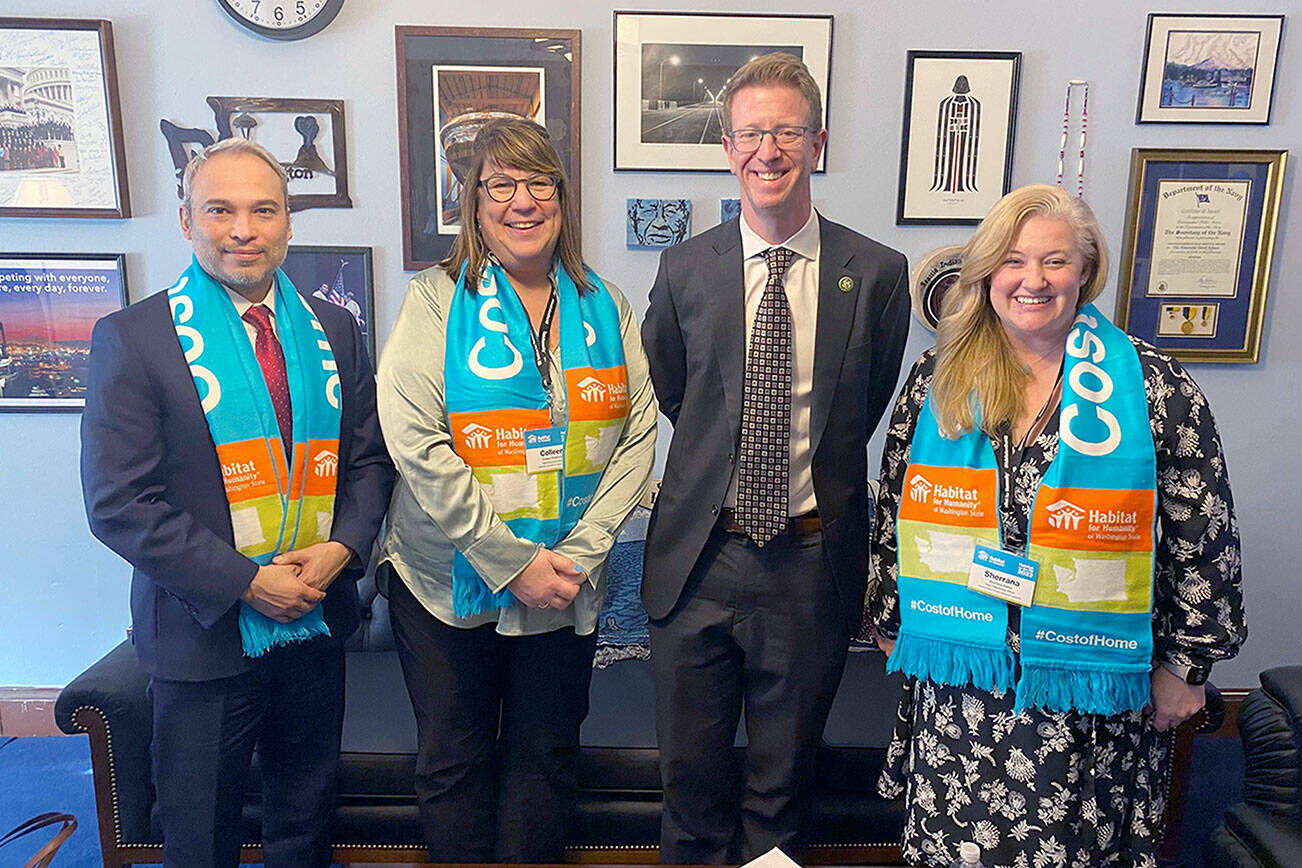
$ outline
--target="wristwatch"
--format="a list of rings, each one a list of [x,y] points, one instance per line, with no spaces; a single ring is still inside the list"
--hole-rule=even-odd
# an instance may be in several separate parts
[[[1186,683],[1192,685],[1202,685],[1207,681],[1211,669],[1210,665],[1186,665],[1163,662],[1162,667]]]

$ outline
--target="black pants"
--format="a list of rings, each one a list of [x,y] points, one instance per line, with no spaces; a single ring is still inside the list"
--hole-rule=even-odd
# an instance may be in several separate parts
[[[597,632],[581,637],[568,628],[530,636],[501,636],[494,623],[471,629],[451,628],[430,614],[396,575],[389,583],[391,619],[400,659],[417,722],[418,748],[415,788],[424,838],[432,862],[561,862],[576,796],[579,729],[588,711],[588,693]]]
[[[262,845],[267,868],[309,868],[331,864],[330,825],[334,810],[344,702],[344,649],[337,640],[319,639],[271,650],[255,661],[252,671],[229,678],[198,682],[151,680],[149,688],[153,702],[153,741],[151,747],[158,808],[164,834],[163,857],[167,868],[231,868],[238,864],[242,839],[241,818],[253,750],[257,745],[263,781]]]
[[[747,861],[776,846],[797,857],[818,744],[842,673],[849,638],[819,532],[805,537],[786,533],[760,548],[744,536],[714,529],[673,611],[650,626],[656,699],[656,724],[664,798],[660,850],[661,863],[715,864]],[[733,792],[732,744],[744,704],[747,746],[740,807]]]

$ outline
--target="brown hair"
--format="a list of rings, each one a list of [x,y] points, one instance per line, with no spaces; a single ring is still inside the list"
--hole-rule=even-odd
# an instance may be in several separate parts
[[[822,100],[818,86],[804,63],[794,55],[784,52],[771,52],[748,61],[734,73],[726,84],[722,110],[726,135],[732,131],[731,108],[736,93],[748,86],[774,85],[793,87],[804,97],[809,107],[808,125],[814,133],[822,128]]]
[[[223,154],[238,155],[250,155],[261,159],[275,172],[280,182],[286,210],[288,210],[287,174],[284,168],[264,146],[240,137],[231,137],[217,142],[196,153],[186,165],[182,180],[182,205],[188,215],[192,215],[192,203],[191,199],[193,180],[200,167],[210,159]]]
[[[1084,259],[1083,272],[1086,276],[1079,291],[1078,309],[1099,296],[1108,278],[1109,256],[1102,230],[1088,204],[1057,186],[1031,184],[1008,193],[993,206],[963,250],[958,282],[945,294],[937,330],[936,369],[932,392],[933,407],[942,435],[953,438],[976,427],[979,408],[979,428],[992,435],[1003,425],[1012,424],[1022,411],[1023,394],[1029,373],[1016,355],[989,300],[991,275],[1000,267],[1026,220],[1038,217],[1064,220],[1072,229]]]
[[[502,167],[548,175],[557,179],[561,227],[555,254],[581,292],[591,289],[583,263],[577,217],[574,211],[576,205],[569,193],[569,180],[559,157],[544,127],[523,118],[489,120],[478,132],[473,143],[472,158],[467,169],[461,195],[461,226],[447,257],[439,264],[451,278],[458,279],[463,263],[471,278],[466,281],[467,288],[474,292],[478,284],[474,278],[481,274],[487,262],[489,252],[479,227],[478,204],[480,174],[486,161]]]

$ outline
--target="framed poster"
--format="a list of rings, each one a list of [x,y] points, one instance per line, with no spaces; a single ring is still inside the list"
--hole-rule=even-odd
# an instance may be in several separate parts
[[[219,140],[239,135],[266,147],[284,168],[288,176],[289,208],[291,212],[320,207],[352,208],[352,203],[349,197],[343,104],[342,100],[233,97],[208,97],[207,101],[214,113]]]
[[[130,217],[123,132],[118,95],[111,23],[104,20],[26,18],[0,18],[0,217],[119,218]]]
[[[803,60],[821,89],[823,109],[822,126],[827,126],[833,17],[827,15],[722,14],[615,11],[614,16],[614,170],[619,171],[730,171],[720,140],[724,133],[722,109],[724,85],[739,67],[756,56],[781,50]],[[826,147],[814,171],[825,172]]]
[[[1000,197],[1010,190],[1022,53],[1018,52],[908,51],[896,224],[969,225],[978,223]]]
[[[1128,212],[1118,290],[1117,324],[1126,331],[1149,342],[1178,359],[1191,362],[1257,362],[1270,276],[1287,150],[1252,150],[1136,149],[1132,151]]]
[[[47,410],[79,410],[83,405],[88,372],[91,332],[98,319],[125,306],[127,299],[123,254],[0,253],[0,410],[13,411]]]
[[[445,257],[459,228],[463,173],[470,158],[474,137],[485,122],[500,116],[524,116],[545,126],[569,177],[576,213],[580,213],[580,34],[579,30],[398,26],[396,36],[404,269],[415,270],[429,267]]]
[[[1135,123],[1269,123],[1284,20],[1284,15],[1186,14],[1149,14]]]
[[[282,268],[302,295],[316,297],[347,309],[354,317],[367,344],[373,366],[377,361],[375,332],[372,326],[374,309],[372,247],[290,245]]]

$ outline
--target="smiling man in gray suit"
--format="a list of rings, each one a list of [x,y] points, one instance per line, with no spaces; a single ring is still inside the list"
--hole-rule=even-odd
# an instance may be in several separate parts
[[[741,188],[742,216],[663,252],[642,333],[661,410],[676,429],[647,541],[642,596],[651,621],[657,728],[664,795],[660,857],[666,863],[721,863],[752,859],[774,845],[798,851],[817,747],[841,675],[849,639],[860,623],[866,582],[868,518],[866,443],[894,392],[907,331],[907,263],[902,255],[822,217],[811,208],[810,177],[826,142],[818,87],[801,61],[779,52],[749,61],[732,77],[724,101],[724,148]],[[748,745],[740,807],[732,795],[731,749],[742,706],[746,711]]]

